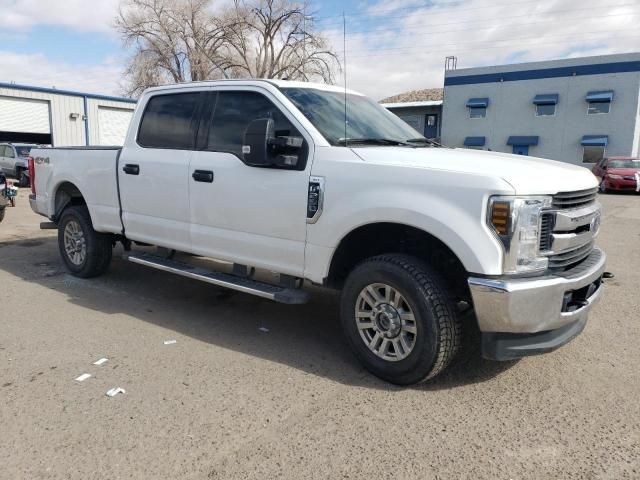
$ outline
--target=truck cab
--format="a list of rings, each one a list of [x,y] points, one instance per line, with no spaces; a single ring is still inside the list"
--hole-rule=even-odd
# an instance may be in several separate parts
[[[340,290],[342,328],[357,358],[375,375],[397,384],[410,384],[433,378],[450,364],[461,344],[463,312],[472,309],[481,334],[484,357],[501,360],[541,353],[561,347],[584,329],[589,311],[601,296],[606,255],[594,245],[600,227],[600,207],[596,197],[598,182],[588,169],[547,160],[506,154],[444,148],[427,139],[378,104],[359,93],[325,85],[271,80],[228,80],[149,88],[140,99],[123,148],[35,149],[30,163],[34,176],[31,208],[50,219],[49,227],[58,229],[61,255],[70,272],[87,278],[107,271],[115,241],[124,243],[128,261],[286,303],[302,303],[309,297],[303,286],[313,284]],[[135,242],[229,262],[234,267],[229,272],[209,272],[162,257],[135,253]],[[255,269],[277,274],[280,281],[269,283],[257,280]]]

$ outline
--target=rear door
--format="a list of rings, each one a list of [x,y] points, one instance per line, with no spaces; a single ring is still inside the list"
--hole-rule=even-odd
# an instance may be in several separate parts
[[[304,269],[304,251],[306,236],[306,219],[307,197],[312,155],[311,140],[296,121],[271,93],[258,87],[245,87],[241,90],[233,87],[219,87],[212,91],[206,131],[201,127],[198,144],[201,148],[192,155],[190,172],[191,235],[194,253],[293,275],[302,276]],[[275,137],[302,137],[305,141],[296,166],[289,168],[268,168],[251,166],[245,163],[243,154],[244,136],[250,121],[267,118],[273,119]]]
[[[118,162],[118,172],[124,223],[127,237],[131,239],[180,250],[190,250],[189,163],[194,145],[200,110],[205,96],[204,92],[191,90],[178,93],[161,92],[150,97],[144,107],[135,139],[128,139]]]

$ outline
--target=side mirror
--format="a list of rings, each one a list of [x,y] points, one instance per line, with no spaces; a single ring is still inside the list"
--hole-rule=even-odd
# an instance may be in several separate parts
[[[268,118],[254,120],[250,123],[245,131],[242,149],[243,157],[246,164],[259,167],[267,167],[271,166],[292,169],[298,166],[300,155],[304,153],[304,140],[302,137],[288,136],[275,136],[274,125],[274,121]]]
[[[274,124],[273,119],[265,118],[263,119],[257,119],[250,122],[245,132],[242,149],[243,158],[246,163],[253,166],[268,166],[272,164],[269,158],[269,140],[274,137]]]

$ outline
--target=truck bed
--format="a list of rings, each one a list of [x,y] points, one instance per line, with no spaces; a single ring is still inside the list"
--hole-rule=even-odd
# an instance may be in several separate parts
[[[67,191],[72,191],[74,186],[81,191],[89,208],[95,230],[105,232],[116,232],[121,230],[120,211],[117,182],[117,163],[121,148],[117,146],[96,146],[92,147],[71,147],[37,148],[30,151],[35,163],[35,188],[36,192],[35,207],[39,213],[54,220]],[[48,192],[58,192],[53,194]]]

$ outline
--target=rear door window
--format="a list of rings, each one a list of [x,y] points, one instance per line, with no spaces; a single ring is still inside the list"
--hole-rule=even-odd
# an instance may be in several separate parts
[[[204,100],[204,92],[194,92],[192,93],[169,94],[153,96],[148,102],[142,117],[138,134],[138,142],[141,146],[149,148],[176,149],[193,149],[195,140],[199,107]]]

